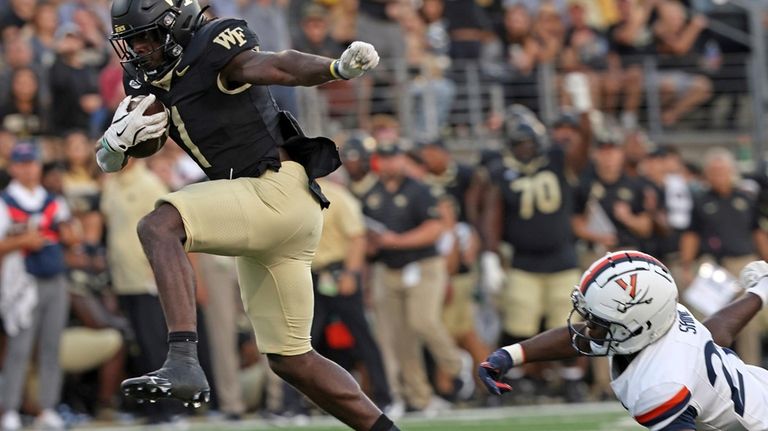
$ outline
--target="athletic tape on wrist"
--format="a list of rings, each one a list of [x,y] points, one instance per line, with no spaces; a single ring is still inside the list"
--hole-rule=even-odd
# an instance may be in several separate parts
[[[506,346],[501,349],[505,350],[508,353],[512,359],[514,366],[518,366],[525,363],[525,354],[522,346],[518,343],[512,345]]]
[[[111,153],[113,153],[118,152],[112,149],[105,137],[102,137],[100,142],[102,147],[102,148]]]

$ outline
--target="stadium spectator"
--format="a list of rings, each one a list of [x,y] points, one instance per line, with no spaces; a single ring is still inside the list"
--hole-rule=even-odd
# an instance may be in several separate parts
[[[14,30],[12,29],[18,30],[25,26],[24,25],[32,20],[35,12],[35,6],[38,0],[9,0],[6,7],[0,13],[0,34],[4,37],[9,29]]]
[[[684,68],[696,63],[696,58],[692,52],[700,34],[707,26],[707,19],[702,15],[695,15],[688,20],[683,6],[677,0],[663,0],[658,7],[658,18],[653,27],[656,45],[656,49],[659,54],[658,63],[660,70],[658,78],[658,89],[664,106],[661,119],[663,125],[668,126],[674,124],[683,116],[710,98],[712,91],[712,82],[704,75],[685,72]]]
[[[55,60],[55,33],[60,24],[58,18],[57,10],[54,4],[46,2],[42,2],[37,4],[34,16],[25,30],[29,37],[33,51],[34,63],[39,65],[46,69],[51,67]]]
[[[542,63],[556,63],[562,53],[567,29],[563,17],[560,12],[552,1],[546,1],[541,3],[537,11],[533,25],[534,34],[540,45],[541,49],[539,60]]]
[[[80,33],[80,28],[73,24],[67,24],[57,29],[57,59],[51,68],[49,76],[51,85],[52,105],[57,108],[53,110],[51,131],[56,134],[62,134],[72,129],[88,130],[90,135],[98,135],[97,131],[92,129],[91,115],[102,107],[102,101],[98,93],[98,73],[95,68],[86,64],[83,58],[85,43]],[[95,128],[102,124],[93,124]]]
[[[416,138],[429,139],[438,136],[443,129],[448,126],[448,119],[456,92],[456,84],[445,76],[448,66],[446,62],[447,58],[434,53],[429,47],[429,43],[426,24],[419,14],[413,11],[406,14],[401,21],[406,36],[407,50],[405,60],[412,78],[408,85],[408,95],[412,101],[412,113],[407,117],[410,121],[410,134]]]
[[[32,68],[19,68],[14,71],[10,78],[10,96],[5,104],[0,105],[0,118],[2,118],[2,127],[13,133],[20,138],[31,138],[46,133],[49,115],[48,107],[44,105],[43,98],[41,94],[39,77]]]
[[[638,110],[642,100],[642,94],[644,78],[643,65],[645,57],[653,53],[653,35],[648,23],[660,0],[651,0],[639,2],[632,0],[616,0],[619,17],[619,21],[609,27],[607,33],[613,55],[610,57],[609,70],[614,74],[619,74],[623,77],[621,87],[624,97],[623,109],[621,123],[625,125],[631,125],[637,122]],[[609,104],[606,108],[612,108]]]
[[[41,77],[44,70],[40,68],[34,63],[33,52],[28,40],[22,37],[18,36],[9,40],[2,45],[3,51],[2,67],[0,67],[0,104],[5,104],[9,99],[11,95],[11,78],[15,71],[24,68],[33,68]]]
[[[318,55],[331,56],[336,57],[344,50],[344,46],[332,39],[328,25],[328,13],[327,9],[316,3],[309,3],[302,12],[302,19],[300,23],[301,33],[293,42],[293,48],[302,51]]]
[[[36,426],[57,430],[64,429],[64,423],[55,410],[59,400],[62,378],[59,360],[59,350],[61,335],[67,320],[69,305],[63,247],[79,241],[69,223],[70,214],[66,201],[41,187],[42,166],[38,149],[33,143],[21,142],[14,147],[10,157],[9,171],[13,180],[3,192],[0,208],[0,232],[4,238],[0,242],[0,248],[3,252],[1,310],[8,341],[2,372],[2,404],[4,408],[1,427],[6,431],[21,429],[20,410],[28,370],[33,351],[37,351],[38,357],[36,363],[39,380],[44,383],[38,387],[39,413]]]

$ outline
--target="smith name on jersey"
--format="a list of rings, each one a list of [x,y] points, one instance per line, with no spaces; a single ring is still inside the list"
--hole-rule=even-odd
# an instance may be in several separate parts
[[[231,19],[213,19],[197,30],[175,66],[159,79],[149,82],[145,79],[124,74],[124,87],[127,94],[132,96],[152,93],[170,109],[170,137],[190,155],[211,179],[225,179],[243,177],[258,177],[268,169],[277,170],[280,165],[277,146],[283,143],[280,127],[279,109],[270,94],[267,86],[222,82],[219,73],[224,66],[237,55],[244,51],[258,48],[258,39],[243,20]]]
[[[715,344],[709,331],[703,324],[696,320],[684,306],[677,304],[678,319],[665,335],[639,352],[623,370],[619,365],[620,358],[611,357],[612,387],[618,398],[638,423],[652,430],[737,430],[760,431],[768,430],[768,370],[746,364],[732,351]]]

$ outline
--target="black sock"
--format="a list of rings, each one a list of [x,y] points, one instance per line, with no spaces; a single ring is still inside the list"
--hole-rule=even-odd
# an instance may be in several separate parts
[[[400,431],[398,427],[383,413],[377,420],[371,428],[370,431]]]
[[[183,331],[179,331],[177,332],[170,332],[167,339],[168,343],[184,342],[188,342],[197,343],[198,341],[198,337],[196,332],[190,331],[185,332]]]

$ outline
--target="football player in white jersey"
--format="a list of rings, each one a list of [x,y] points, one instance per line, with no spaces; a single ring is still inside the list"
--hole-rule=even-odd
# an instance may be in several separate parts
[[[501,379],[510,368],[529,362],[566,359],[580,355],[609,357],[612,388],[621,402],[638,423],[652,430],[676,431],[695,430],[737,430],[768,431],[768,370],[744,364],[734,352],[727,348],[741,329],[768,303],[768,264],[762,261],[753,262],[742,270],[739,281],[748,292],[703,322],[696,320],[686,308],[678,303],[677,288],[667,268],[652,256],[636,251],[620,251],[608,254],[591,265],[572,294],[574,307],[568,319],[568,326],[547,331],[522,342],[497,350],[479,367],[479,374],[489,391],[497,395],[513,389]]]

